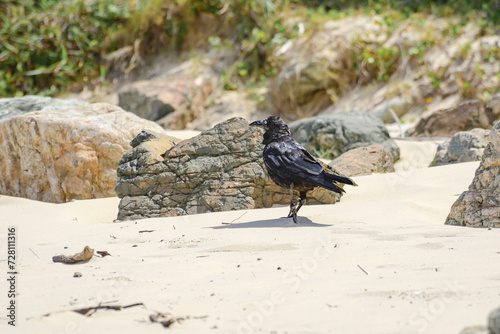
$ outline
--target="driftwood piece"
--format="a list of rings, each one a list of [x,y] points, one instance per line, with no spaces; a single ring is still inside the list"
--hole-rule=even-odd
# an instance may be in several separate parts
[[[140,306],[144,306],[144,304],[142,303],[134,303],[136,304],[125,305],[127,306],[115,305],[100,305],[92,307],[80,309],[76,309],[72,311],[79,313],[83,315],[90,316],[96,312],[98,310],[104,309],[107,310],[115,310],[120,311],[120,310],[132,307]]]
[[[57,255],[52,258],[53,262],[59,262],[71,264],[82,262],[90,260],[93,256],[95,251],[88,246],[85,246],[85,247],[82,252],[77,253],[71,256],[61,255]]]
[[[151,322],[156,322],[161,324],[166,328],[170,327],[172,324],[177,323],[175,322],[182,323],[185,319],[186,318],[179,317],[175,317],[172,315],[168,313],[156,313],[149,316]]]

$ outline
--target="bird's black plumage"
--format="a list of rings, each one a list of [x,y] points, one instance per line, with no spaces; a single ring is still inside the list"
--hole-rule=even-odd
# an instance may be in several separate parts
[[[306,200],[306,193],[314,188],[319,186],[338,193],[344,192],[344,190],[336,185],[337,182],[353,185],[353,181],[348,178],[328,173],[323,168],[315,158],[302,146],[292,138],[287,124],[279,117],[275,116],[271,116],[263,120],[254,122],[249,125],[254,126],[262,126],[265,130],[263,142],[265,146],[263,152],[263,157],[265,165],[271,179],[278,185],[284,188],[290,189],[291,199],[289,217],[293,217],[294,222],[297,223],[297,213]],[[293,189],[299,191],[300,195],[296,203],[293,200]]]

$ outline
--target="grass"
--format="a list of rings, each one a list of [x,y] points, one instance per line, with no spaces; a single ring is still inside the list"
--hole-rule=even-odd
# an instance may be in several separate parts
[[[209,1],[187,0],[37,0],[3,0],[0,6],[0,97],[30,94],[54,95],[67,90],[77,90],[87,85],[105,84],[108,77],[117,73],[132,71],[153,56],[162,52],[180,52],[195,48],[237,50],[234,64],[225,70],[225,89],[236,89],[241,86],[258,84],[278,74],[282,59],[276,51],[288,42],[298,38],[301,28],[298,24],[289,24],[294,16],[313,30],[321,28],[321,23],[354,15],[364,14],[381,16],[381,23],[393,32],[406,20],[419,27],[425,26],[426,15],[430,14],[442,17],[451,17],[447,33],[451,39],[459,36],[467,22],[478,19],[484,34],[496,32],[500,19],[500,6],[494,1],[467,1],[393,0],[389,1],[357,0],[322,1],[318,0],[217,0]],[[408,55],[419,61],[433,42],[432,35],[426,40],[407,49],[374,45],[360,45],[361,49],[353,55],[354,69],[369,75],[370,80],[386,81],[396,69],[400,58]],[[498,51],[492,50],[487,58],[498,61]],[[202,17],[208,20],[211,30],[200,23]],[[433,84],[438,85],[440,78],[433,78]]]

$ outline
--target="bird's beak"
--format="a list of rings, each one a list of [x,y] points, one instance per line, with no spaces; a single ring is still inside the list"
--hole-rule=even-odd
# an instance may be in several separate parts
[[[249,124],[251,126],[265,126],[265,123],[261,120],[257,120],[259,121],[255,121]]]

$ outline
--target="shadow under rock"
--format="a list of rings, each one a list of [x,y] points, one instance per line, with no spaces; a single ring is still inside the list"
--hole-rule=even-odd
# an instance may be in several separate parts
[[[325,224],[321,224],[315,223],[308,218],[298,216],[298,224],[295,224],[291,218],[281,217],[281,218],[262,220],[258,220],[242,223],[234,223],[211,227],[209,228],[216,229],[241,228],[282,228],[305,227],[328,227],[333,225]]]

